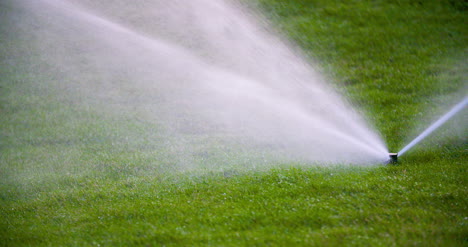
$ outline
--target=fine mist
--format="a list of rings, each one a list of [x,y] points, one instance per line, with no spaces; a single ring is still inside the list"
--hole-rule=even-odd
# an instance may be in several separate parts
[[[19,20],[13,30],[25,39],[33,53],[37,54],[40,65],[28,69],[38,74],[53,74],[54,79],[47,86],[63,94],[64,101],[107,114],[119,116],[137,116],[139,120],[156,126],[161,135],[153,140],[174,147],[174,159],[189,160],[194,153],[215,157],[221,153],[239,153],[268,160],[290,160],[326,164],[375,164],[385,161],[388,153],[381,139],[355,110],[326,83],[319,73],[286,41],[278,37],[260,17],[240,4],[224,1],[202,0],[141,1],[41,0],[20,0],[10,2],[17,11],[29,16],[29,20]],[[204,163],[214,159],[206,158]]]

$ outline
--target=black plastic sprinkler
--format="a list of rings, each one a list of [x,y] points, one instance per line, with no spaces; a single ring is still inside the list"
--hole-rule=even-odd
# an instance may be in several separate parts
[[[389,157],[388,164],[394,164],[394,165],[398,163],[398,153],[389,153]]]

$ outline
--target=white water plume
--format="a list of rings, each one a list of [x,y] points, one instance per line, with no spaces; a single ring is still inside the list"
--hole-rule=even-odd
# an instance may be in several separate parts
[[[29,21],[20,21],[16,27],[18,32],[28,32],[27,36],[33,38],[31,48],[39,53],[45,67],[54,72],[60,82],[57,86],[76,96],[75,102],[92,107],[103,107],[104,111],[136,112],[149,121],[163,126],[168,137],[183,140],[189,138],[212,138],[232,145],[232,150],[241,145],[246,150],[263,150],[284,157],[312,162],[335,163],[373,164],[387,160],[388,153],[382,141],[357,112],[329,87],[321,76],[285,41],[273,34],[266,24],[240,4],[219,0],[146,0],[128,1],[124,0],[104,1],[78,0],[18,0],[11,4],[29,16]],[[200,149],[189,142],[180,141],[177,145],[186,145],[179,150]]]

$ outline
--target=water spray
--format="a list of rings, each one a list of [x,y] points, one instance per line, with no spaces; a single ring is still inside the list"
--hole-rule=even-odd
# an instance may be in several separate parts
[[[206,151],[228,163],[232,162],[241,163],[238,159],[225,159],[227,152],[234,157],[254,156],[272,153],[271,159],[288,158],[328,164],[374,164],[385,159],[388,152],[382,139],[360,113],[327,84],[326,78],[317,71],[282,38],[275,36],[261,16],[229,0],[208,1],[204,0],[187,0],[146,1],[144,6],[127,4],[127,1],[113,1],[112,9],[100,1],[66,0],[8,0],[19,3],[18,12],[22,18],[10,18],[22,20],[14,25],[20,33],[12,33],[13,37],[24,37],[24,41],[34,36],[32,53],[40,55],[38,60],[46,66],[35,66],[31,74],[59,76],[67,85],[51,79],[50,84],[71,96],[77,95],[77,103],[84,97],[93,101],[92,109],[131,120],[136,112],[151,126],[161,126],[158,136],[162,136],[171,146],[167,157],[175,157],[174,163],[200,163],[209,168],[208,159],[192,157],[195,150]],[[23,55],[23,50],[16,48],[8,53]],[[213,167],[221,161],[213,158]],[[87,108],[90,103],[82,102]],[[95,78],[102,78],[97,84]],[[155,19],[166,20],[159,23]]]
[[[393,164],[397,163],[397,159],[398,155],[402,155],[407,151],[425,138],[438,128],[455,115],[463,109],[468,103],[468,97],[465,97],[463,100],[456,105],[448,112],[431,125],[412,141],[401,150],[397,153],[390,153],[389,156],[390,158],[389,163]]]

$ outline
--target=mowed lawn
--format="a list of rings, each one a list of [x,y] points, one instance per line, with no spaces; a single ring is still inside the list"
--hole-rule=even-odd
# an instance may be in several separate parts
[[[15,17],[6,4],[0,4],[0,100],[0,245],[9,246],[265,246],[468,246],[468,194],[466,110],[422,143],[400,158],[400,164],[393,166],[320,166],[303,163],[284,163],[261,169],[197,170],[176,171],[166,168],[172,165],[163,144],[149,141],[157,138],[157,128],[125,117],[103,116],[96,112],[61,102],[55,89],[48,87],[48,81],[58,78],[31,74],[28,69],[35,66],[33,57],[11,57],[10,49],[29,46],[14,36]],[[247,4],[261,10],[278,32],[286,37],[329,78],[330,83],[349,98],[376,127],[393,153],[400,149],[435,119],[464,97],[467,91],[467,2],[454,0],[400,1],[384,0],[343,1],[333,0],[246,0]],[[253,159],[251,164],[238,164],[243,167],[256,167]],[[141,137],[129,140],[126,136]]]

